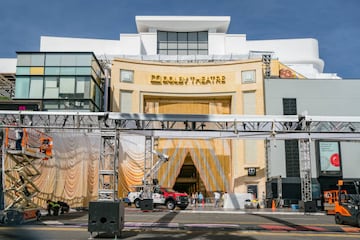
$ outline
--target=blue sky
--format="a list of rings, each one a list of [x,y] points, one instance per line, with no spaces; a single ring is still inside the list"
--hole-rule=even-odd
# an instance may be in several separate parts
[[[248,40],[259,40],[293,38],[316,38],[319,42],[320,57],[326,62],[324,72],[336,73],[343,78],[360,78],[360,13],[360,0],[354,0],[215,0],[67,0],[0,0],[0,58],[16,57],[16,51],[38,51],[40,46],[40,36],[78,37],[85,38],[119,39],[119,33],[136,33],[135,16],[139,15],[212,16],[231,16],[231,21],[228,33],[246,34]]]

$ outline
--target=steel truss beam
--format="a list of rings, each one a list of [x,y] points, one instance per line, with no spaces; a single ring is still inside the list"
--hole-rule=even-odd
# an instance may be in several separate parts
[[[117,129],[126,132],[148,136],[175,138],[248,138],[266,139],[270,137],[278,139],[325,139],[360,140],[360,117],[350,117],[346,116],[342,117],[300,116],[295,115],[279,116],[221,115],[171,114],[141,114],[102,112],[97,113],[91,112],[43,112],[21,111],[0,111],[0,119],[1,127],[14,127],[13,121],[17,121],[23,128],[39,128],[51,130],[62,129],[83,129],[88,130]]]

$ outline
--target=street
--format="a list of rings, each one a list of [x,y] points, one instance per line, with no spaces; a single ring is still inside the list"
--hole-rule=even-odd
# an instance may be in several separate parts
[[[333,216],[316,213],[307,214],[282,209],[274,211],[270,209],[226,211],[222,209],[206,208],[190,208],[184,211],[177,210],[171,211],[160,209],[144,212],[138,209],[126,207],[125,212],[125,226],[119,239],[225,239],[229,240],[236,239],[257,239],[261,240],[290,239],[356,239],[360,239],[360,228],[346,225],[335,225]],[[0,239],[52,239],[57,240],[88,239],[91,234],[87,231],[88,211],[77,211],[58,216],[44,216],[40,221],[21,226],[0,226]],[[92,238],[97,239],[114,239],[115,235],[107,233],[93,233]]]

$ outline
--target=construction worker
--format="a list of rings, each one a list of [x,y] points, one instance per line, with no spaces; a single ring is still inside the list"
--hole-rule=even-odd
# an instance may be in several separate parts
[[[66,212],[67,214],[70,210],[70,206],[65,202],[59,201],[57,202],[60,206],[60,214],[64,214]]]
[[[59,214],[60,206],[61,205],[56,202],[49,200],[47,200],[47,204],[48,216],[51,216],[51,211],[53,212],[53,216],[58,216]]]

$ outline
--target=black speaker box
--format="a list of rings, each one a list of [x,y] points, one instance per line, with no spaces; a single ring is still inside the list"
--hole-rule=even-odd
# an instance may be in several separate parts
[[[144,199],[140,201],[140,207],[142,211],[149,211],[153,210],[153,199]]]
[[[122,229],[124,228],[124,204],[120,201],[98,201],[89,203],[88,226],[88,232],[92,233],[93,232],[102,232],[120,234]]]
[[[309,202],[304,202],[304,210],[305,214],[307,212],[316,212],[317,208],[316,206],[316,202],[314,201],[307,201]]]

